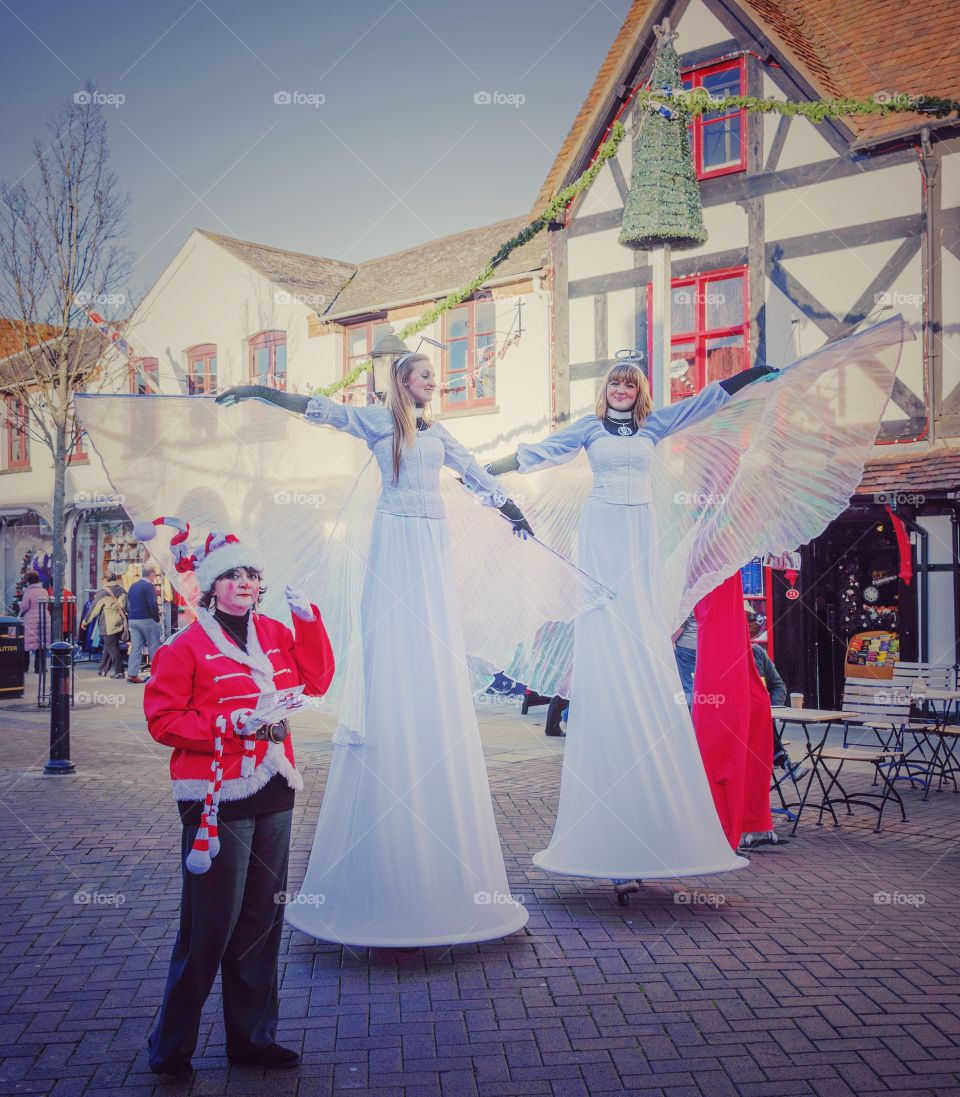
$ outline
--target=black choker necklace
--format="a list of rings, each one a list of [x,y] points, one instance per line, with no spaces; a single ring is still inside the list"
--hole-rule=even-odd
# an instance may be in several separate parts
[[[616,433],[621,436],[632,436],[635,432],[635,427],[633,421],[633,410],[622,412],[608,408],[605,414],[605,418],[612,428],[616,428]]]

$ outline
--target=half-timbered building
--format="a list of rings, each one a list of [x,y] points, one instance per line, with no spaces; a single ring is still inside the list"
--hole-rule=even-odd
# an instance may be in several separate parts
[[[896,637],[903,658],[955,664],[960,601],[957,546],[960,463],[960,133],[956,116],[940,119],[917,113],[829,120],[817,125],[800,118],[736,110],[699,117],[691,125],[691,141],[709,239],[698,249],[672,253],[671,399],[683,399],[713,381],[761,360],[779,368],[824,344],[899,312],[909,321],[918,339],[905,347],[895,389],[866,476],[847,513],[804,551],[797,597],[786,599],[789,583],[764,569],[753,592],[771,623],[767,641],[791,688],[822,705],[838,702],[848,642],[855,633],[886,632]],[[620,348],[650,349],[651,256],[617,244],[631,174],[632,139],[643,116],[635,95],[650,76],[656,42],[653,26],[668,18],[676,33],[685,86],[702,86],[718,96],[738,94],[799,100],[899,92],[960,97],[960,9],[942,2],[910,8],[884,0],[865,5],[809,0],[635,0],[545,180],[535,209],[587,168],[617,118],[627,126],[627,137],[591,187],[549,233],[553,295],[554,417],[558,423],[591,409],[599,379]]]

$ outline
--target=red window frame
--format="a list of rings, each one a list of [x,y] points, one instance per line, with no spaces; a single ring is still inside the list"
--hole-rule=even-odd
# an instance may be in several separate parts
[[[346,377],[357,365],[369,359],[376,342],[385,334],[391,323],[384,319],[344,325],[343,348],[343,376]],[[366,377],[341,390],[343,403],[356,406],[366,406],[375,400],[374,376],[372,370],[367,372]],[[365,333],[365,350],[353,354],[350,353],[351,340],[362,332]],[[376,328],[383,328],[381,332],[375,334]]]
[[[718,117],[712,117],[708,114],[699,115],[692,120],[689,126],[694,163],[698,180],[703,180],[746,170],[746,109],[741,109],[728,112]],[[703,132],[706,127],[722,125],[728,120],[739,116],[740,121],[739,162],[705,170],[703,163]],[[722,72],[737,70],[739,74],[739,95],[745,94],[746,80],[746,59],[741,57],[694,68],[682,74],[683,88],[702,87],[706,77]]]
[[[493,327],[476,330],[477,305],[494,304],[494,300],[489,294],[471,298],[445,313],[442,340],[447,348],[442,354],[441,413],[496,407],[496,373],[497,351],[495,307]],[[478,363],[477,339],[493,335],[492,348],[492,364],[490,368],[490,395],[478,398],[476,394],[476,377],[473,375]],[[456,373],[465,373],[465,399],[451,399],[451,391],[463,391],[451,389],[451,347],[458,342],[466,342],[465,369]],[[466,333],[462,336],[451,336],[450,325],[454,313],[467,308]]]
[[[695,328],[691,331],[678,333],[671,327],[671,347],[694,344],[694,392],[682,395],[680,400],[699,393],[705,385],[707,368],[706,345],[709,340],[739,335],[744,339],[744,369],[749,367],[749,293],[748,269],[746,265],[705,272],[692,276],[673,279],[671,283],[671,305],[672,301],[672,291],[687,286],[694,287],[695,299]],[[719,327],[707,328],[707,309],[709,298],[709,283],[739,276],[742,282],[743,311],[741,323]],[[652,311],[652,285],[648,285],[647,299],[648,319],[648,361],[652,361],[653,352],[652,341],[653,324]],[[671,390],[671,403],[677,402]]]
[[[186,351],[187,365],[186,373],[189,395],[209,395],[217,392],[217,345],[208,343],[193,346]]]
[[[15,397],[6,397],[6,442],[7,470],[30,470],[29,421],[29,407],[26,401],[20,400]]]
[[[287,391],[287,334],[285,330],[268,330],[259,333],[248,340],[248,371],[250,384],[267,384],[281,391]],[[268,351],[268,362],[267,379],[263,379],[256,366],[257,351]],[[282,348],[283,352],[282,356],[282,366],[277,367],[278,351]]]
[[[141,358],[129,367],[130,393],[136,395],[156,395],[159,391],[158,379],[159,375],[159,363],[157,358]],[[152,380],[152,384],[148,384],[148,380]]]

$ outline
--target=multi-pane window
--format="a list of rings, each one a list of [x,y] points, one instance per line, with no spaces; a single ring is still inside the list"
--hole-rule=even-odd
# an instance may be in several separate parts
[[[187,360],[187,387],[188,395],[198,395],[215,394],[217,390],[217,349],[215,344],[201,344],[188,349],[186,354]]]
[[[446,312],[444,340],[447,348],[443,356],[443,379],[441,408],[443,412],[495,406],[496,332],[496,304],[491,298],[480,298],[468,302]]]
[[[378,342],[390,330],[391,324],[386,321],[374,321],[366,323],[353,325],[346,328],[344,343],[345,348],[344,367],[344,376],[348,375],[359,365],[369,359],[372,351]],[[343,402],[356,406],[365,406],[374,400],[374,377],[372,371],[368,371],[358,381],[342,390]]]
[[[746,170],[746,113],[744,109],[704,112],[692,120],[690,127],[692,151],[698,179]],[[740,58],[729,62],[724,62],[695,69],[684,75],[683,88],[701,87],[717,98],[743,95],[745,82],[744,60]]]
[[[671,292],[671,403],[693,395],[711,382],[724,379],[748,367],[749,322],[746,293],[746,272],[743,267],[673,280]],[[648,326],[652,333],[652,321]]]
[[[248,340],[249,362],[249,380],[251,384],[259,384],[286,391],[287,383],[287,332],[280,330],[262,332]]]

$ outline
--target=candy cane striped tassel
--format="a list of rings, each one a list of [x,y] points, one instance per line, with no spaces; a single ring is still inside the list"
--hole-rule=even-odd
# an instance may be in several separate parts
[[[256,760],[255,752],[256,748],[255,736],[247,736],[244,741],[244,754],[241,763],[241,777],[249,777],[254,773]]]
[[[226,724],[223,716],[218,716],[217,721],[218,732],[214,737],[214,756],[211,763],[211,776],[208,783],[200,826],[190,852],[186,860],[186,868],[197,875],[207,872],[220,848],[217,823],[217,815],[223,778],[222,759],[222,743]]]

